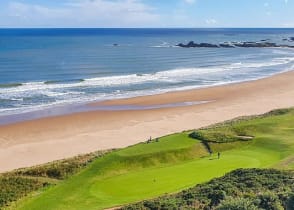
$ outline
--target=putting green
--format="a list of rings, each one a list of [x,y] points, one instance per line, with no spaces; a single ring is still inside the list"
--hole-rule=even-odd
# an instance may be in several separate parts
[[[216,154],[210,157],[205,148],[199,141],[189,138],[187,133],[182,133],[160,138],[158,143],[155,141],[148,144],[144,143],[114,152],[96,160],[84,170],[54,187],[52,187],[36,195],[30,197],[20,202],[18,208],[31,210],[36,209],[72,209],[101,209],[120,205],[158,196],[167,193],[173,193],[220,176],[232,170],[240,168],[280,167],[291,166],[293,159],[291,156],[294,150],[294,116],[293,111],[286,114],[261,118],[238,122],[234,129],[248,132],[255,138],[249,142],[235,144],[229,142],[227,147],[223,144],[220,148],[221,152],[221,156],[218,160]],[[227,132],[228,126],[215,129],[219,131]]]

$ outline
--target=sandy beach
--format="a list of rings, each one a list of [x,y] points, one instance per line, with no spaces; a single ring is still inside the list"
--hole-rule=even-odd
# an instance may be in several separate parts
[[[294,72],[292,71],[261,80],[201,89],[168,93],[156,95],[139,97],[127,99],[115,100],[89,104],[89,106],[99,106],[134,105],[138,106],[155,105],[161,105],[175,103],[202,101],[208,101],[208,103],[188,106],[184,106],[145,110],[111,111],[94,111],[40,119],[0,126],[0,172],[12,170],[17,168],[31,166],[94,151],[115,148],[125,147],[139,142],[146,141],[150,136],[155,137],[197,128],[241,116],[259,114],[278,108],[282,108],[294,106]]]

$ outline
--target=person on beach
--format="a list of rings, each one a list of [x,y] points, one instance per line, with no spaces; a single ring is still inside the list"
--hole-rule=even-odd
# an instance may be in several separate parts
[[[151,137],[147,140],[147,144],[152,142],[152,137],[150,136]]]

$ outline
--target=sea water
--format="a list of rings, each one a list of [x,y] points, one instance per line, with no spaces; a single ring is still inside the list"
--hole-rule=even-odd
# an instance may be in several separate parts
[[[294,49],[286,48],[185,48],[175,47],[179,43],[185,43],[192,41],[199,43],[203,42],[215,44],[226,42],[260,41],[266,39],[271,42],[290,45],[294,43],[283,40],[294,36],[294,29],[0,29],[0,117],[20,113],[24,113],[62,105],[86,103],[92,101],[101,101],[109,99],[122,98],[198,88],[258,79],[294,69]]]

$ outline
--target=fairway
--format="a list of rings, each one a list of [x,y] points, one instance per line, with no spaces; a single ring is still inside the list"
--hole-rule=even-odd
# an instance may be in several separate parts
[[[189,137],[189,131],[160,138],[158,141],[154,140],[150,143],[143,143],[113,152],[95,161],[82,171],[57,185],[25,199],[18,203],[18,209],[25,209],[29,210],[36,209],[101,209],[120,205],[179,191],[222,175],[237,168],[263,168],[267,167],[286,168],[293,168],[294,159],[292,155],[294,151],[294,114],[293,110],[285,113],[274,114],[249,120],[243,120],[204,130],[204,137],[222,133],[227,136],[237,137],[241,134],[255,137],[249,141],[236,141],[224,143],[210,143],[210,148],[215,152],[211,157],[205,146],[198,140]],[[216,152],[221,152],[221,156],[218,160]]]

